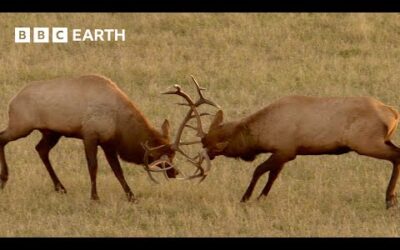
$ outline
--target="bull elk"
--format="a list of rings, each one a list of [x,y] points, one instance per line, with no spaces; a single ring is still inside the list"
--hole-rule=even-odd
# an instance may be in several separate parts
[[[8,112],[9,117],[8,126],[4,131],[0,132],[0,161],[1,165],[0,182],[1,190],[5,185],[8,179],[8,168],[5,157],[4,148],[7,143],[29,135],[34,130],[39,130],[43,136],[37,145],[36,149],[52,180],[56,191],[66,193],[66,189],[62,184],[56,174],[49,159],[49,152],[57,143],[62,136],[76,138],[83,140],[91,184],[91,199],[99,200],[96,186],[97,164],[97,150],[99,145],[103,150],[108,162],[126,194],[129,201],[135,201],[135,197],[125,179],[118,157],[125,161],[144,165],[151,178],[151,172],[163,171],[170,178],[175,178],[179,172],[172,163],[176,151],[184,153],[179,148],[180,139],[171,144],[169,134],[170,126],[168,120],[164,121],[160,132],[153,128],[144,116],[121,90],[110,80],[102,76],[94,75],[87,75],[74,78],[62,78],[45,81],[39,81],[33,82],[21,90],[10,102]],[[193,175],[182,179],[197,178]]]
[[[269,171],[268,181],[257,199],[267,196],[274,182],[283,168],[285,163],[295,159],[297,155],[314,155],[331,154],[338,155],[354,151],[358,154],[389,161],[393,164],[392,174],[386,192],[386,201],[387,209],[397,204],[395,189],[400,170],[400,148],[396,147],[390,140],[397,126],[399,119],[399,113],[392,108],[371,97],[323,97],[290,96],[284,97],[249,116],[237,121],[223,122],[223,111],[219,109],[206,134],[201,127],[197,126],[203,147],[210,160],[220,155],[252,161],[261,153],[273,153],[270,157],[256,168],[250,183],[241,200],[245,202],[249,199],[258,180],[263,174]],[[198,113],[194,106],[193,112]]]

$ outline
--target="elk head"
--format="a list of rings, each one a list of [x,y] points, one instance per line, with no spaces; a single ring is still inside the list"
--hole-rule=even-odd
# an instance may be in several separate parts
[[[202,91],[207,90],[204,88],[199,86],[199,85],[195,78],[191,76],[196,88],[199,98],[197,101],[193,101],[193,100],[187,93],[183,92],[179,85],[174,85],[175,90],[162,93],[162,94],[177,95],[183,98],[187,102],[183,103],[178,103],[178,105],[188,106],[189,109],[179,128],[174,142],[171,148],[175,151],[183,155],[190,163],[196,167],[196,171],[192,175],[177,179],[184,180],[197,178],[201,178],[200,182],[204,180],[208,173],[211,167],[211,163],[206,150],[201,150],[198,154],[194,156],[190,156],[182,150],[181,146],[194,144],[201,143],[201,140],[189,142],[182,142],[181,140],[182,134],[185,128],[190,128],[196,130],[196,136],[202,139],[206,136],[206,134],[203,129],[201,118],[202,116],[209,115],[208,113],[200,113],[198,109],[201,105],[206,104],[219,108],[219,106],[213,102],[205,98]],[[192,120],[193,118],[196,122],[196,126],[189,125],[188,122]],[[206,164],[206,168],[203,167],[204,162]]]
[[[152,176],[152,172],[163,172],[166,178],[175,178],[180,173],[172,163],[175,155],[175,151],[170,143],[169,130],[170,126],[168,120],[165,120],[161,127],[162,135],[161,137],[156,137],[156,142],[151,143],[160,146],[150,146],[148,141],[141,144],[145,152],[143,160],[144,164],[144,168],[147,172],[151,180],[158,184],[158,181]]]
[[[203,137],[201,141],[203,146],[206,150],[209,157],[212,161],[217,155],[221,155],[229,144],[229,139],[231,134],[233,133],[234,127],[229,126],[229,124],[222,124],[223,120],[223,111],[219,110],[216,114],[209,128],[207,135]]]

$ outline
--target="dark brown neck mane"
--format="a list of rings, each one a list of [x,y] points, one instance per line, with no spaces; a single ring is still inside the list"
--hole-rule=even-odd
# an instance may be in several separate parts
[[[232,123],[229,123],[225,126],[232,126],[232,132],[229,138],[229,143],[223,152],[223,155],[230,157],[240,158],[246,161],[250,161],[254,160],[257,154],[262,153],[258,146],[257,141],[248,126],[247,122],[236,122]]]

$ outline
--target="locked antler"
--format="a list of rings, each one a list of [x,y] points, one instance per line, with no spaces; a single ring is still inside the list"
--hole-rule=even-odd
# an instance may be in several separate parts
[[[173,85],[176,90],[162,93],[163,94],[172,94],[180,96],[185,99],[187,103],[177,103],[180,105],[189,106],[190,108],[180,126],[177,133],[172,149],[180,153],[187,158],[189,162],[190,162],[197,167],[196,172],[191,176],[178,179],[191,179],[195,178],[202,177],[201,182],[205,178],[211,166],[211,164],[207,154],[205,151],[200,152],[196,157],[191,157],[186,154],[180,147],[182,145],[190,145],[194,144],[201,143],[201,141],[181,142],[181,138],[184,128],[187,127],[196,130],[197,132],[196,136],[202,139],[206,134],[203,129],[201,118],[202,116],[209,115],[208,113],[199,113],[197,109],[200,105],[207,104],[219,108],[221,107],[212,101],[205,98],[202,91],[206,90],[206,88],[200,87],[198,83],[195,78],[191,74],[191,77],[195,85],[199,98],[196,102],[192,99],[189,95],[182,91],[181,87],[177,84]],[[187,124],[191,119],[196,119],[197,124],[195,127]],[[206,172],[202,166],[202,162],[206,159],[208,168]],[[196,174],[199,170],[200,174]],[[196,158],[198,160],[196,163]]]
[[[148,160],[150,151],[151,152],[160,149],[166,146],[167,145],[162,145],[155,147],[149,147],[148,142],[147,140],[145,143],[142,143],[142,146],[145,151],[144,156],[144,168],[146,171],[150,179],[154,182],[158,184],[160,183],[152,176],[152,172],[163,172],[166,177],[166,171],[170,169],[174,168],[174,165],[169,161],[168,156],[164,155],[161,156],[159,160],[153,161],[150,165]],[[160,169],[160,165],[162,166]]]

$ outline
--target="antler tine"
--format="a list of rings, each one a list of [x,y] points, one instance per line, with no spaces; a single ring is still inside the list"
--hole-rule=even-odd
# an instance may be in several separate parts
[[[148,174],[149,177],[151,181],[152,181],[157,184],[160,184],[153,176],[151,173],[151,171],[149,171],[146,169],[145,169],[147,174]]]
[[[174,94],[178,95],[182,97],[187,101],[190,106],[194,106],[194,102],[193,101],[189,95],[182,91],[180,85],[176,84],[173,86],[177,89],[174,91],[168,91],[161,93],[164,94]]]
[[[176,84],[174,84],[174,86],[176,89],[176,91],[171,91],[161,92],[161,94],[176,94],[176,92],[180,92],[181,90],[181,89],[180,85]]]
[[[210,113],[204,112],[202,113],[200,113],[199,116],[201,116],[212,115]],[[195,115],[191,115],[190,118],[191,119],[195,118]]]
[[[199,168],[200,172],[198,175],[194,175],[193,178],[201,177],[200,178],[199,183],[200,183],[205,180],[205,179],[208,175],[209,170],[210,172],[211,167],[211,163],[206,151],[203,151],[199,153],[200,160],[199,161],[197,164],[199,164]],[[204,160],[206,160],[207,164],[207,169],[205,170],[201,165]]]
[[[144,150],[145,150],[144,157],[144,168],[146,171],[151,181],[152,181],[157,184],[159,184],[159,182],[153,177],[151,172],[149,168],[148,158],[148,154],[150,150],[149,146],[148,145],[148,141],[145,141],[147,142],[141,144]]]
[[[187,124],[184,126],[192,129],[197,130],[197,128],[188,124]]]
[[[180,145],[185,145],[183,146],[190,145],[201,143],[201,141],[191,141],[189,142],[180,142]]]
[[[196,118],[197,122],[197,129],[196,127],[197,132],[197,136],[202,137],[204,137],[205,133],[202,129],[202,125],[200,117],[200,115],[196,109],[196,106],[192,99],[189,95],[182,91],[180,86],[176,84],[173,86],[177,89],[174,91],[169,91],[161,93],[163,94],[174,94],[178,95],[182,97],[187,101],[190,108],[186,116],[178,130],[177,137],[175,141],[174,146],[175,149],[179,148],[180,137],[181,137],[184,128],[186,124],[192,117],[192,113],[194,113],[194,118]]]
[[[147,151],[153,151],[164,147],[167,145],[163,145],[152,147],[151,148],[148,144],[148,141],[144,142],[146,143],[141,143],[142,147]]]
[[[198,131],[198,128],[189,124],[185,124],[187,125],[184,125],[184,127],[187,127],[192,129],[196,131]],[[187,121],[188,123],[191,119],[196,118],[198,117],[195,115],[190,115],[192,116],[188,117]],[[206,113],[202,113],[198,115],[201,117],[202,116],[210,115],[212,114]]]
[[[166,145],[155,146],[157,147],[151,147],[148,145],[148,141],[144,142],[146,143],[141,143],[141,145],[145,151],[143,159],[144,165],[144,169],[147,173],[151,181],[152,181],[157,184],[161,184],[153,177],[152,172],[163,172],[165,176],[167,170],[174,168],[173,164],[169,162],[166,155],[163,155],[160,159],[153,162],[149,165],[148,159],[149,155],[149,152],[152,151],[159,149],[165,146]],[[157,169],[155,168],[158,164],[162,164],[163,167],[161,169]],[[166,167],[165,166],[166,162],[170,166]]]
[[[179,147],[175,150],[184,156],[185,158],[190,159],[196,159],[197,156],[193,158],[188,155],[182,150],[181,151],[180,147]]]
[[[202,90],[207,90],[206,88],[202,87],[200,87],[197,81],[192,74],[191,77],[196,87],[196,89],[200,98],[199,99],[195,104],[196,107],[201,105],[202,104],[207,104],[216,107],[220,109],[220,106],[217,104],[205,98],[202,92]]]
[[[192,163],[197,169],[195,171],[192,175],[187,177],[179,178],[179,180],[189,180],[197,178],[200,178],[199,183],[201,183],[208,175],[209,170],[210,172],[211,166],[210,160],[208,157],[207,153],[204,151],[198,153],[198,155],[192,159],[188,158],[188,161]],[[207,163],[207,169],[202,168],[202,164],[205,159]],[[200,159],[197,161],[194,160],[198,158]]]
[[[196,131],[198,131],[197,127],[193,126],[189,124],[187,124],[184,126],[192,129]],[[192,115],[188,118],[187,122],[191,120],[192,119],[197,117],[196,115]],[[201,117],[202,116],[210,115],[212,114],[206,113],[202,113],[198,115]]]
[[[155,172],[163,172],[170,169],[174,168],[174,166],[169,164],[171,166],[165,167],[165,163],[169,163],[164,159],[159,159],[161,160],[158,160],[154,162],[150,165],[148,169],[150,170],[148,171]],[[161,164],[163,165],[163,168],[160,168],[156,165]],[[154,168],[157,167],[158,169]]]
[[[202,92],[200,91],[204,90],[208,90],[206,88],[202,87],[201,88],[197,81],[194,77],[195,76],[191,75],[190,76],[195,84],[196,86],[197,91],[200,97],[203,98]]]

